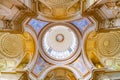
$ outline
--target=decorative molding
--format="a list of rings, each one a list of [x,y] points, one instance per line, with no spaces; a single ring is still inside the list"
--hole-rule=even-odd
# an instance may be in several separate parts
[[[105,80],[103,79],[108,80],[112,80],[110,79],[115,80],[119,80],[120,78],[119,74],[120,76],[120,71],[116,71],[110,70],[104,68],[102,69],[96,69],[92,71],[92,76],[91,80]]]

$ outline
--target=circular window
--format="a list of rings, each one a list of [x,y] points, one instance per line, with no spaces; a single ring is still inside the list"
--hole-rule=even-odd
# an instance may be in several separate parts
[[[58,61],[63,61],[69,59],[74,56],[77,52],[80,44],[80,39],[81,37],[79,32],[74,26],[65,24],[55,24],[48,26],[42,30],[39,37],[40,47],[40,53],[46,55],[44,56],[43,57],[47,56],[46,57],[50,59],[51,59]]]

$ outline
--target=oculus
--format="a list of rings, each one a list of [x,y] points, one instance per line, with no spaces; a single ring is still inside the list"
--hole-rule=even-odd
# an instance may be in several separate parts
[[[48,28],[48,25],[46,29],[45,27],[40,34],[39,39],[41,49],[39,49],[42,54],[43,52],[48,58],[52,58],[51,59],[60,61],[62,60],[66,60],[72,57],[78,50],[80,43],[79,39],[78,34],[80,34],[76,28],[74,26],[70,27],[68,27],[72,25],[60,24],[55,24],[50,26]],[[42,52],[41,51],[42,48]]]

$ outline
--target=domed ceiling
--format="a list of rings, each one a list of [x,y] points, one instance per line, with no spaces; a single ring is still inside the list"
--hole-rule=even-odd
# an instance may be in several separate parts
[[[86,43],[86,49],[88,57],[89,57],[95,66],[99,68],[99,67],[103,67],[103,66],[107,68],[118,70],[119,70],[120,66],[119,68],[119,49],[120,51],[119,47],[120,49],[119,42],[120,41],[119,36],[120,36],[119,33],[120,35],[119,31],[110,31],[112,32],[104,33],[99,33],[97,34],[96,32],[92,32],[88,35]],[[95,61],[93,60],[94,56],[95,57],[98,59]],[[100,64],[96,64],[96,61],[99,63]]]
[[[40,33],[39,38],[39,50],[41,54],[45,59],[47,61],[51,63],[57,64],[55,63],[60,63],[64,62],[66,64],[75,59],[76,58],[74,57],[79,55],[81,50],[80,49],[81,39],[81,35],[79,31],[78,32],[77,28],[74,28],[74,26],[70,24],[61,23],[58,23],[54,24],[50,24],[44,28],[43,29]]]
[[[120,1],[118,0],[61,0],[0,0],[0,80],[120,80],[120,58],[119,54],[120,50],[120,23],[119,25],[120,17]]]
[[[73,73],[70,71],[66,69],[62,68],[57,68],[51,71],[46,75],[45,80],[52,80],[50,79],[55,80],[76,80],[76,79]]]
[[[61,21],[66,20],[67,20],[77,16],[77,17],[81,17],[80,13],[81,7],[81,5],[80,0],[39,0],[38,5],[38,10],[40,14],[40,16],[41,14],[43,18],[48,18],[54,20],[63,20]]]
[[[22,34],[17,34],[5,33],[1,32],[0,35],[0,46],[1,44],[0,50],[1,54],[0,55],[0,63],[1,65],[0,70],[3,71],[11,70],[15,68],[17,66],[21,68],[24,68],[29,62],[33,55],[35,51],[35,44],[33,39],[31,35],[27,32],[26,32]],[[25,57],[26,61],[24,59]]]

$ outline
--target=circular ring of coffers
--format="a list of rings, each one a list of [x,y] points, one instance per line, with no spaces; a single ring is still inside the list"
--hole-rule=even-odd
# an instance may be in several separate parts
[[[32,57],[33,58],[35,50],[35,40],[34,42],[35,38],[34,40],[35,37],[32,36],[35,34],[31,34],[32,32],[32,31],[26,28],[28,30],[25,30],[25,32],[21,34],[14,34],[7,32],[0,32],[0,71],[8,71],[16,68],[20,69],[18,68],[22,69],[26,67],[31,61]],[[37,41],[37,38],[36,39]],[[11,63],[13,64],[10,64]]]
[[[38,41],[39,47],[39,51],[42,57],[48,62],[54,64],[67,64],[72,62],[80,55],[81,49],[81,35],[79,30],[74,26],[70,24],[66,23],[52,23],[48,25],[42,29],[39,35]]]
[[[119,45],[120,37],[120,32],[111,32],[107,33],[105,35],[105,33],[98,36],[99,38],[97,39],[100,39],[96,41],[98,45],[97,44],[97,49],[100,54],[107,57],[112,57],[119,53],[120,51],[120,43]]]
[[[24,51],[23,47],[24,43],[21,37],[17,35],[8,33],[5,33],[1,35],[0,38],[0,50],[1,54],[2,54],[7,57],[14,58],[19,56],[19,55],[24,53]]]

